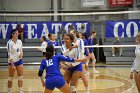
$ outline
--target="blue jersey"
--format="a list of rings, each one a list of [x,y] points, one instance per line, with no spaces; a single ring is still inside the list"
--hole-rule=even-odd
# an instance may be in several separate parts
[[[58,46],[58,42],[54,41],[55,42],[49,41],[48,40],[48,45]]]
[[[45,68],[46,71],[46,77],[49,76],[51,76],[62,75],[60,71],[59,64],[60,66],[60,61],[74,62],[74,58],[65,57],[61,55],[55,55],[51,58],[53,59],[47,59],[49,60],[43,59],[40,65],[40,69],[38,70],[43,71],[44,71]]]
[[[46,42],[50,42],[50,41],[47,37]]]
[[[94,46],[93,38],[89,37],[88,40],[88,45],[92,46],[93,44]],[[93,48],[89,48],[89,52],[92,53],[93,52]]]
[[[48,45],[58,46],[58,42],[57,41],[51,42],[53,41],[48,41]],[[59,49],[55,49],[56,55],[58,50]]]
[[[88,46],[88,41],[86,39],[82,40],[84,41],[84,46]],[[88,55],[88,51],[87,48],[84,48],[84,54],[87,55]]]

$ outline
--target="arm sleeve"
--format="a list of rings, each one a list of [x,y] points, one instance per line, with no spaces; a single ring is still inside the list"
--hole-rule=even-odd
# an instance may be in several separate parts
[[[42,62],[41,62],[38,74],[39,77],[41,77],[45,68],[45,63],[42,59]]]
[[[22,45],[22,41],[20,41],[20,46],[21,44],[20,48],[20,52],[24,53],[23,52]]]
[[[68,57],[65,57],[61,55],[59,55],[60,62],[61,61],[65,61],[70,62],[74,62],[74,58],[71,58],[67,56]]]
[[[45,64],[43,60],[41,61],[43,62],[41,62],[39,70],[44,71],[45,67]]]
[[[12,48],[12,46],[9,40],[7,43],[7,47],[8,57],[10,59],[12,59],[11,53],[12,54],[11,52]]]

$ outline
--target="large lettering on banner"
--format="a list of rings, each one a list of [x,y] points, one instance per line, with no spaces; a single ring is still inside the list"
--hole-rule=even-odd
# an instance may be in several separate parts
[[[63,24],[63,27],[64,25],[66,31],[68,32],[68,30],[71,24],[73,24],[75,26],[76,30],[80,30],[79,29],[84,22],[85,26],[85,27],[87,35],[90,35],[90,22],[88,21],[79,21],[77,22],[22,22],[20,23],[21,25],[24,29],[24,37],[28,39],[41,38],[43,36],[48,36],[49,33],[52,33],[57,35],[57,33]],[[12,29],[15,29],[18,23],[19,22],[0,22],[0,39],[9,39],[10,35]]]
[[[140,32],[140,20],[125,20],[123,21],[106,21],[106,37],[135,37],[138,32]]]

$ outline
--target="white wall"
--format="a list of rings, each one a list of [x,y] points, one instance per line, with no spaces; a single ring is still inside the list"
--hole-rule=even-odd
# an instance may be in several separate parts
[[[51,0],[5,0],[6,8],[8,10],[49,10],[50,8],[50,4],[51,6],[50,1]]]

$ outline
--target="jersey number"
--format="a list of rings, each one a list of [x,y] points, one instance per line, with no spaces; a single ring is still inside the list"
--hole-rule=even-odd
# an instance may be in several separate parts
[[[46,60],[47,67],[48,66],[54,65],[53,64],[52,59],[48,59],[50,60]]]

